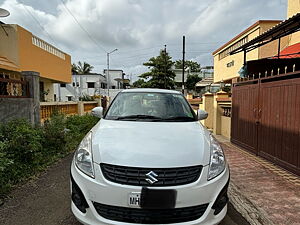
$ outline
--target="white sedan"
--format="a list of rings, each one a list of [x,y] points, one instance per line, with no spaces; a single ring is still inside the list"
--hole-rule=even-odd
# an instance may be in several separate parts
[[[71,168],[71,191],[72,197],[71,204],[72,212],[81,223],[90,225],[107,224],[123,225],[136,224],[166,224],[189,225],[199,224],[206,225],[218,224],[226,215],[228,198],[227,191],[229,180],[229,169],[221,146],[199,121],[207,117],[207,112],[200,110],[196,115],[189,104],[180,92],[170,90],[148,89],[132,89],[119,92],[104,116],[102,107],[93,108],[92,114],[101,118],[97,124],[84,138],[75,153]]]

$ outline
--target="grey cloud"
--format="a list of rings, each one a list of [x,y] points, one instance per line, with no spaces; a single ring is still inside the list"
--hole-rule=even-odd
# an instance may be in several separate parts
[[[42,25],[42,30],[26,11],[20,1],[14,0],[0,0],[0,6],[9,9],[13,15],[3,21],[9,23],[17,23],[39,36],[52,43],[45,30],[52,36],[57,46],[72,55],[73,61],[84,60],[94,65],[97,72],[101,72],[106,66],[105,52],[94,44],[94,40],[100,46],[108,51],[115,48],[120,50],[112,55],[112,66],[123,69],[129,73],[139,73],[148,69],[140,65],[151,57],[158,54],[165,43],[173,59],[181,59],[181,49],[182,35],[186,35],[187,53],[187,58],[195,60],[204,65],[212,64],[211,52],[252,24],[260,19],[285,19],[286,13],[286,0],[280,0],[162,0],[83,0],[72,0],[64,1],[67,6],[84,28],[93,37],[93,42],[78,25],[60,1],[22,0],[27,8]]]

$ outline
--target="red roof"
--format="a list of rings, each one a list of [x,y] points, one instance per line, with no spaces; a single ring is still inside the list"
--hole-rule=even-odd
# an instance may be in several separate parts
[[[296,58],[300,57],[300,43],[298,43],[287,47],[280,52],[280,58]]]

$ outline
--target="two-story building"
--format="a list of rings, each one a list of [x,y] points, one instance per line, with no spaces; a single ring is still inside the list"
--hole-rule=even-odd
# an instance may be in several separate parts
[[[123,82],[125,74],[123,71],[124,70],[114,69],[109,69],[109,75],[108,77],[107,69],[104,69],[103,72],[104,76],[107,77],[107,82],[110,89],[123,89]]]
[[[287,37],[282,38],[280,42],[280,47],[278,45],[278,41],[274,41],[253,50],[247,53],[245,58],[243,51],[237,54],[231,55],[230,54],[232,51],[253,39],[262,34],[274,26],[281,22],[280,20],[259,20],[219,48],[212,53],[214,58],[214,83],[219,83],[221,82],[230,83],[240,76],[239,72],[243,66],[244,61],[255,60],[270,57],[276,55],[278,51],[278,47],[282,50],[288,46],[289,42],[289,38]]]
[[[207,109],[211,108],[212,121],[211,126],[215,134],[221,134],[230,138],[231,142],[254,154],[262,157],[296,174],[300,175],[300,135],[299,131],[300,123],[299,117],[300,93],[300,0],[288,0],[287,19],[283,21],[259,21],[238,35],[213,53],[215,73],[214,82],[225,82],[232,83],[232,94],[231,99],[226,92],[220,92],[214,95],[209,94],[205,97],[203,107]]]
[[[55,84],[55,89],[54,91],[56,96],[55,101],[78,101],[80,97],[89,96],[93,96],[106,95],[107,89],[106,91],[107,86],[106,79],[102,74],[82,74],[78,75],[73,73],[72,77],[72,81],[71,83],[67,83]]]
[[[13,79],[19,79],[21,75],[17,72],[26,71],[34,71],[40,73],[40,86],[41,100],[50,101],[54,101],[54,90],[53,83],[71,83],[71,57],[61,50],[31,33],[31,32],[20,26],[15,24],[1,24],[3,29],[0,29],[0,69],[3,74],[5,73],[5,77]]]

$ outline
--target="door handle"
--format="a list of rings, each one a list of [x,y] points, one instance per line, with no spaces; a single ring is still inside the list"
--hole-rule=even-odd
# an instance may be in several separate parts
[[[257,118],[256,114],[257,110],[255,107],[253,111],[254,117],[255,118]]]
[[[261,117],[262,110],[260,108],[258,111],[258,119],[262,118]]]

